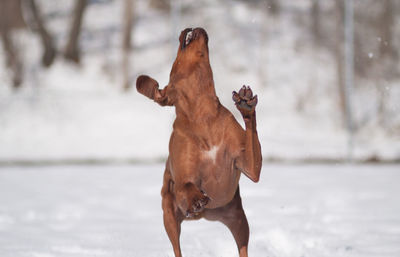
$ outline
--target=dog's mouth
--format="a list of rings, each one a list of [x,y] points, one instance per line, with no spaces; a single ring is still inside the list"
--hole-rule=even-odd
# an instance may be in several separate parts
[[[181,49],[183,49],[185,48],[200,37],[204,38],[205,43],[207,46],[208,40],[208,36],[205,30],[201,28],[186,28],[181,34],[179,39],[181,43]]]
[[[193,38],[193,31],[189,31],[186,35],[185,42],[186,47],[191,41]]]
[[[190,44],[194,38],[194,33],[193,29],[191,29],[187,31],[184,38],[183,47],[184,48]]]

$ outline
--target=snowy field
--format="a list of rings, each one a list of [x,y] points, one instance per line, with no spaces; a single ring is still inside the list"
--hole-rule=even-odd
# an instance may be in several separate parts
[[[173,256],[171,247],[163,228],[160,195],[163,168],[161,164],[149,165],[121,166],[84,166],[0,167],[0,256],[4,257],[123,256]],[[356,256],[365,257],[400,257],[400,165],[370,165],[366,166],[340,165],[264,165],[260,184],[254,184],[242,176],[241,187],[243,201],[251,229],[249,256],[292,257]],[[237,256],[233,238],[222,224],[204,221],[183,223],[182,248],[184,256]]]

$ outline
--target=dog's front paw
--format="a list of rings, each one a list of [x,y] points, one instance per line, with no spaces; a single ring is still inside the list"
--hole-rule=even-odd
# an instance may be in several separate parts
[[[237,108],[241,113],[243,117],[247,117],[252,114],[255,110],[255,106],[257,105],[258,99],[257,95],[253,96],[253,92],[248,85],[247,88],[244,84],[243,87],[239,90],[239,94],[235,91],[233,91],[232,96],[233,101],[234,101]]]

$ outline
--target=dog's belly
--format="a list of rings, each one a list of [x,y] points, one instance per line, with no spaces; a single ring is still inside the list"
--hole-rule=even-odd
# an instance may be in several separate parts
[[[232,200],[236,191],[240,177],[240,172],[234,166],[234,158],[226,150],[219,146],[213,146],[210,150],[201,152],[199,167],[200,183],[201,189],[209,196],[211,200],[205,208],[216,208],[224,206]]]
[[[213,134],[200,137],[187,132],[188,130],[186,126],[181,127],[179,123],[175,123],[174,130],[171,136],[170,144],[169,148],[170,152],[169,159],[170,164],[169,167],[172,177],[177,186],[181,186],[189,182],[195,184],[198,188],[206,193],[211,199],[206,208],[212,209],[224,206],[230,202],[233,198],[237,189],[241,172],[234,166],[234,161],[239,155],[240,146],[238,138],[228,137],[229,133],[225,133],[221,130],[213,130]]]

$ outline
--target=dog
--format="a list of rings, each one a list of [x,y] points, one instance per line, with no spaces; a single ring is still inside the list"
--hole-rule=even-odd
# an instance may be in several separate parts
[[[146,96],[162,106],[174,106],[176,113],[173,129],[169,144],[169,154],[166,164],[161,192],[164,226],[172,245],[176,257],[181,257],[180,239],[181,225],[182,221],[204,218],[208,220],[219,221],[226,225],[230,230],[236,242],[240,257],[246,257],[249,237],[249,228],[246,216],[242,206],[239,188],[239,180],[242,173],[255,182],[259,181],[262,162],[261,148],[256,128],[256,116],[255,109],[258,99],[248,86],[243,86],[238,93],[233,91],[232,99],[243,117],[245,124],[244,130],[231,113],[220,103],[215,91],[212,71],[209,60],[208,35],[203,28],[187,28],[181,32],[179,39],[179,46],[176,58],[173,64],[168,85],[160,90],[157,81],[146,75],[142,75],[137,78],[136,85],[138,92]]]

